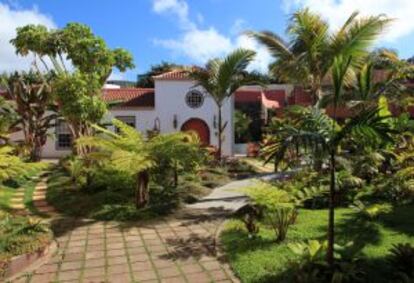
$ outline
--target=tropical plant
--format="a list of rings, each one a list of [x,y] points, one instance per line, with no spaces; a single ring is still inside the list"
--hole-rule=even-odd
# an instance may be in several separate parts
[[[6,101],[3,97],[0,96],[0,143],[5,143],[6,145],[9,141],[9,135],[17,123],[18,119],[17,114],[12,106],[10,102]]]
[[[287,81],[294,83],[298,83],[310,89],[310,93],[315,103],[319,101],[323,95],[322,87],[334,64],[335,58],[340,57],[354,57],[353,64],[359,63],[360,59],[368,55],[368,48],[390,22],[384,15],[365,17],[359,17],[357,12],[352,13],[342,26],[335,32],[331,34],[329,25],[319,14],[311,12],[309,9],[303,9],[294,13],[291,18],[287,31],[290,40],[286,43],[280,36],[269,31],[257,32],[248,32],[248,34],[256,39],[261,43],[266,46],[276,60],[271,66],[271,71],[275,76]]]
[[[358,200],[354,202],[354,204],[350,206],[355,209],[361,216],[369,220],[373,220],[377,219],[380,215],[390,213],[393,209],[392,205],[384,203],[382,204],[377,204],[367,205],[362,202],[362,201]]]
[[[17,36],[10,42],[15,46],[17,55],[26,56],[32,52],[35,56],[34,66],[38,67],[38,59],[47,71],[53,71],[55,75],[51,85],[59,111],[65,119],[74,138],[92,134],[91,124],[99,123],[106,111],[106,106],[101,98],[103,85],[110,75],[114,67],[122,72],[133,67],[132,56],[125,50],[118,48],[113,50],[108,48],[103,39],[95,35],[88,26],[77,23],[70,23],[61,29],[49,30],[44,25],[28,25],[17,28]],[[78,146],[78,153],[84,153],[89,150]],[[65,65],[70,61],[73,68],[69,68]]]
[[[364,273],[361,267],[358,256],[359,251],[359,247],[350,242],[344,245],[335,245],[335,252],[336,264],[333,266],[329,266],[325,261],[328,247],[328,243],[315,240],[310,240],[307,242],[300,242],[288,244],[288,245],[292,252],[299,256],[299,260],[292,263],[293,282],[304,283],[331,282],[331,283],[352,282],[364,282]]]
[[[190,73],[190,77],[196,81],[195,87],[201,87],[213,98],[218,110],[218,116],[217,123],[218,131],[217,135],[218,139],[218,155],[221,160],[222,154],[222,143],[225,137],[224,137],[223,133],[227,125],[228,121],[223,122],[222,113],[222,108],[223,106],[237,89],[242,86],[252,82],[251,78],[245,74],[246,67],[254,59],[255,53],[254,51],[242,49],[238,49],[230,53],[225,59],[213,59],[208,62],[204,68],[195,68]]]
[[[234,113],[234,127],[235,137],[236,143],[241,143],[249,140],[249,127],[252,121],[250,117],[245,113],[242,112],[238,110],[237,109]]]
[[[44,75],[39,72],[30,71],[20,73],[16,72],[5,77],[3,77],[2,84],[6,89],[15,106],[15,110],[18,116],[18,123],[24,135],[24,143],[30,154],[29,159],[32,161],[39,161],[41,156],[41,149],[46,142],[49,128],[51,128],[58,116],[56,112],[56,107],[53,102],[50,84],[51,79],[51,75]]]
[[[330,265],[334,264],[333,248],[334,244],[334,219],[335,199],[337,191],[337,157],[340,150],[341,143],[348,137],[354,137],[353,142],[357,144],[369,144],[373,142],[383,141],[390,142],[392,141],[390,125],[385,121],[386,117],[380,116],[378,108],[373,108],[359,113],[340,126],[335,122],[338,103],[342,97],[344,85],[349,77],[350,67],[352,63],[352,58],[337,57],[334,61],[332,72],[333,88],[333,116],[331,121],[326,118],[321,120],[321,114],[316,110],[307,112],[302,121],[295,126],[286,127],[283,140],[279,140],[266,150],[268,154],[268,160],[274,158],[277,160],[282,160],[287,150],[290,149],[298,152],[304,148],[311,151],[314,155],[321,157],[329,162],[329,212],[328,235],[328,248],[327,259]]]
[[[187,170],[195,170],[200,159],[200,149],[198,145],[198,141],[195,136],[187,133],[175,133],[163,135],[158,135],[146,141],[142,135],[133,128],[122,122],[117,120],[113,120],[114,126],[118,128],[120,132],[116,133],[96,125],[93,127],[101,133],[95,136],[83,137],[76,141],[77,146],[89,146],[97,149],[99,151],[94,151],[88,154],[88,158],[99,160],[109,160],[114,167],[121,171],[127,172],[134,177],[136,186],[135,202],[138,209],[145,206],[149,203],[150,194],[149,189],[150,176],[159,174],[159,168],[165,168],[162,178],[167,179],[168,169],[173,170],[177,170],[181,167]]]

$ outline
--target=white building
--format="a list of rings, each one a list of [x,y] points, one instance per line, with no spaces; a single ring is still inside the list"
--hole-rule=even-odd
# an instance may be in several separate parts
[[[184,71],[173,71],[154,77],[155,88],[121,88],[113,85],[105,87],[103,97],[106,102],[120,102],[109,110],[106,119],[110,121],[113,117],[121,120],[143,132],[156,129],[163,133],[192,130],[198,134],[203,145],[218,146],[218,134],[217,107],[212,98],[201,87],[195,87],[195,82],[190,79]],[[279,108],[285,106],[286,94],[291,91],[291,86],[283,85],[272,85],[265,91],[258,87],[246,87],[239,90],[235,96],[237,103],[257,102],[266,108]],[[50,129],[50,135],[42,151],[42,158],[55,158],[64,156],[71,152],[72,141],[70,133],[63,121],[57,124],[56,128]],[[230,97],[224,104],[222,108],[222,114],[223,124],[228,122],[224,132],[224,140],[222,146],[222,153],[226,156],[231,156],[235,153],[233,115],[234,109],[234,97]],[[21,139],[21,133],[17,133],[12,139]],[[275,91],[280,93],[275,99]]]

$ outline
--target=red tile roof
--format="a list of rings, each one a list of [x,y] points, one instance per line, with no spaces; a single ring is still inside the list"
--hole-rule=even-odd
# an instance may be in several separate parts
[[[156,80],[190,80],[189,76],[189,72],[185,70],[172,70],[174,71],[167,72],[159,75],[153,76],[153,79]]]
[[[103,97],[104,101],[109,102],[123,102],[119,105],[116,105],[116,107],[149,107],[153,108],[155,105],[155,97],[153,88],[121,88],[117,89],[103,89]]]

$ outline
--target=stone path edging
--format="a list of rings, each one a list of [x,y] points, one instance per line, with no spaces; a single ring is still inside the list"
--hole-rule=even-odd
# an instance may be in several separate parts
[[[25,254],[13,257],[8,264],[5,277],[1,279],[6,281],[4,282],[10,282],[14,280],[18,279],[22,277],[26,274],[35,270],[41,266],[49,260],[53,256],[57,253],[58,249],[58,243],[53,239],[49,245],[35,252],[29,254]],[[11,273],[13,274],[6,274]]]

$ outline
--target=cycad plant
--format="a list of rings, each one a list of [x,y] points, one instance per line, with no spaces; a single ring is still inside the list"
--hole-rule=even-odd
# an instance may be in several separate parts
[[[368,144],[372,142],[385,141],[392,141],[389,124],[384,116],[379,115],[379,110],[375,107],[366,110],[359,113],[347,121],[341,126],[335,122],[338,103],[342,98],[344,86],[349,80],[349,76],[351,73],[352,57],[339,57],[334,60],[332,71],[333,95],[333,115],[332,119],[326,118],[322,119],[319,111],[315,110],[304,116],[301,122],[285,128],[283,134],[284,140],[280,139],[270,147],[266,149],[269,158],[276,158],[277,161],[282,160],[288,150],[296,151],[298,156],[305,149],[312,153],[312,157],[317,156],[329,164],[329,212],[328,235],[328,244],[327,261],[332,267],[334,263],[334,218],[335,200],[338,180],[336,175],[337,167],[337,158],[344,140],[353,137],[352,141],[358,144]],[[328,119],[332,122],[327,123]]]
[[[361,59],[365,57],[368,53],[367,49],[388,24],[391,21],[383,15],[367,17],[359,17],[357,12],[352,13],[340,29],[334,32],[330,32],[329,24],[318,14],[310,11],[309,9],[304,9],[298,11],[292,15],[287,31],[289,37],[289,41],[285,42],[282,37],[270,31],[256,32],[248,32],[248,34],[256,39],[261,43],[266,46],[276,60],[271,66],[271,71],[275,77],[294,83],[297,83],[309,89],[315,104],[323,96],[322,87],[329,74],[334,63],[334,59],[341,56],[345,58],[354,57],[353,64],[359,64]]]
[[[76,142],[76,146],[87,146],[95,149],[87,157],[97,160],[109,161],[113,166],[119,170],[130,173],[135,179],[136,187],[135,192],[135,202],[137,208],[145,207],[149,202],[150,193],[149,188],[150,178],[163,167],[163,178],[166,178],[168,171],[183,168],[188,170],[197,168],[197,162],[201,162],[201,155],[197,140],[193,135],[181,132],[156,136],[146,139],[137,131],[133,128],[118,120],[113,121],[114,126],[118,128],[120,132],[116,133],[98,126],[93,127],[100,133],[94,136],[79,138]]]
[[[249,83],[252,79],[245,71],[249,63],[254,59],[255,53],[254,51],[242,49],[237,49],[223,59],[214,59],[209,61],[204,68],[196,68],[190,72],[190,77],[196,81],[195,87],[200,86],[213,98],[218,110],[218,134],[218,155],[220,159],[222,155],[222,143],[224,139],[223,132],[227,125],[228,121],[223,122],[222,115],[222,108],[225,103],[238,88]]]

